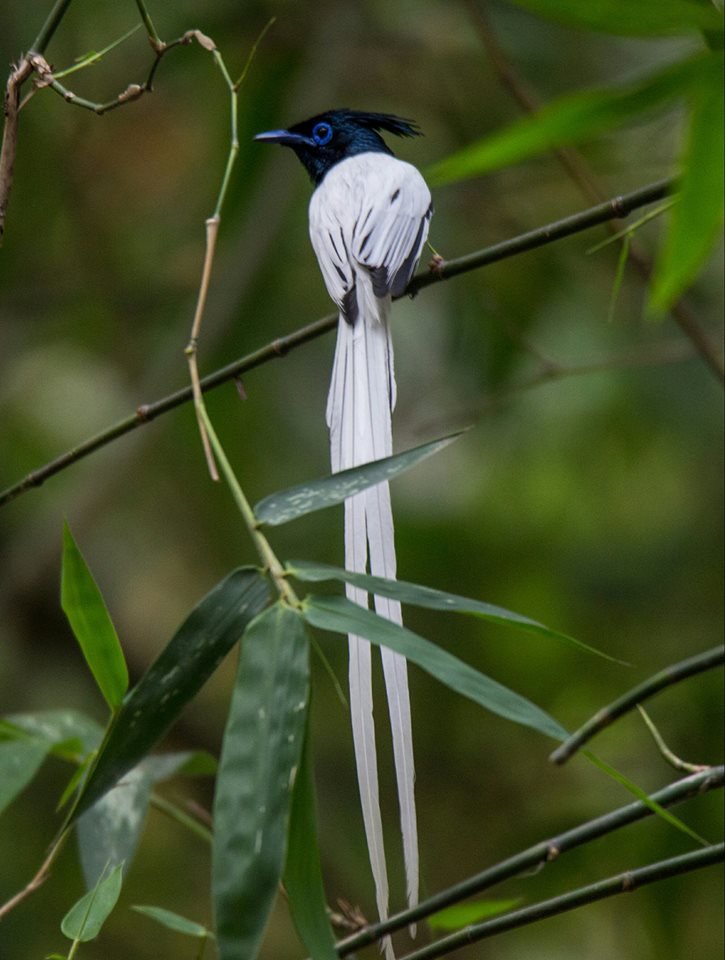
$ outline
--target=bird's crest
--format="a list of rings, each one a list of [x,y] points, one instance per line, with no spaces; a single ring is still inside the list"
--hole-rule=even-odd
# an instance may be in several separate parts
[[[407,137],[422,136],[421,132],[415,121],[390,114],[361,111],[345,108],[328,111],[318,119],[331,119],[338,120],[343,123],[348,122],[370,129],[378,131],[385,131],[400,137]],[[319,118],[313,118],[314,122]]]

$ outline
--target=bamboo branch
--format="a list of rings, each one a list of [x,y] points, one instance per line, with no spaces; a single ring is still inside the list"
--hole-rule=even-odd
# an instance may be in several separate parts
[[[634,688],[615,701],[600,710],[578,730],[559,746],[550,756],[550,760],[557,764],[563,764],[584,744],[600,731],[645,700],[667,687],[699,673],[719,666],[725,663],[725,646],[719,646],[673,665],[667,667]]]
[[[406,295],[414,295],[421,289],[434,283],[537,248],[611,220],[623,218],[642,206],[661,200],[674,189],[674,181],[667,179],[656,182],[627,194],[615,197],[573,215],[454,260],[440,261],[431,271],[415,276],[406,291]]]
[[[432,270],[418,274],[411,282],[405,295],[412,295],[432,284],[530,250],[605,222],[607,218],[620,217],[664,197],[672,187],[671,181],[661,181],[579,213],[457,259],[443,261]],[[141,404],[135,412],[79,444],[26,476],[0,494],[0,507],[27,491],[40,486],[46,480],[111,442],[165,413],[192,400],[192,388],[186,387],[151,403]],[[204,393],[238,377],[243,373],[276,359],[334,329],[337,323],[337,315],[327,315],[217,370],[200,381],[200,390]],[[556,367],[519,388],[523,389],[570,374],[565,367]],[[583,374],[612,365],[612,360],[574,368],[574,372]],[[670,352],[660,362],[674,362],[684,359],[684,354]],[[624,362],[628,365],[649,361],[647,357],[635,358],[627,356]]]
[[[434,960],[464,946],[586,905],[622,893],[628,893],[647,885],[707,867],[723,861],[725,857],[725,842],[625,872],[567,893],[487,921],[476,924],[443,938],[424,948],[405,955],[401,960]]]
[[[30,49],[35,52],[44,53],[52,37],[57,29],[72,0],[56,0],[56,1],[40,31],[32,44]]]
[[[618,809],[537,844],[419,903],[416,907],[402,911],[383,922],[372,924],[337,944],[339,956],[343,957],[417,921],[524,872],[544,867],[569,851],[652,815],[653,809],[640,800]],[[714,789],[721,789],[725,781],[725,767],[721,766],[680,780],[653,794],[650,799],[663,807],[668,807]]]

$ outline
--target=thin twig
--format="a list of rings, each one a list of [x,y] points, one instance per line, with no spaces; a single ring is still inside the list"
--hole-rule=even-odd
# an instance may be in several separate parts
[[[208,469],[212,480],[218,481],[219,477],[213,453],[203,418],[203,399],[197,361],[197,343],[208,292],[219,226],[219,215],[206,219],[206,242],[203,269],[189,343],[186,348],[192,392],[198,425]]]
[[[49,876],[51,866],[61,851],[69,832],[64,830],[54,841],[44,861],[34,876],[24,888],[0,906],[0,920],[9,913],[25,899],[41,886]]]
[[[641,801],[637,801],[543,841],[419,903],[416,907],[402,911],[383,922],[372,924],[337,944],[338,954],[343,957],[388,935],[464,899],[482,892],[508,879],[545,866],[569,851],[652,815],[653,809]],[[662,807],[668,807],[714,789],[721,789],[725,781],[725,767],[719,767],[682,779],[653,794],[650,799]]]
[[[223,59],[212,40],[205,37],[202,43],[212,54],[229,88],[231,101],[231,144],[215,210],[205,223],[205,254],[190,338],[185,351],[187,358],[195,410],[203,449],[211,479],[215,481],[220,480],[206,424],[203,398],[198,367],[198,342],[209,289],[221,216],[221,212],[233,167],[238,155],[237,112],[237,91],[232,82]]]
[[[210,420],[202,400],[199,413],[205,432],[208,437],[215,457],[221,469],[223,475],[264,566],[273,580],[280,596],[293,607],[299,607],[300,603],[288,579],[284,567],[259,526],[251,506],[236,477]]]
[[[685,761],[680,758],[668,747],[659,731],[641,704],[637,704],[637,708],[654,740],[663,758],[675,769],[681,772],[697,773],[709,769],[710,765],[704,764],[695,764]]]
[[[621,216],[663,197],[669,188],[668,182],[654,184],[580,213],[460,258],[443,262],[434,275],[429,272],[420,273],[411,283],[406,294],[413,294],[431,284],[515,255],[602,223],[605,216]],[[134,413],[108,427],[27,475],[0,494],[0,507],[31,489],[38,487],[46,480],[111,442],[165,413],[193,399],[192,387],[186,387],[154,402],[141,404]],[[217,370],[200,381],[201,392],[205,393],[253,369],[278,358],[334,329],[337,324],[337,316],[330,314],[285,336],[277,338],[265,346]],[[518,391],[531,388],[541,383],[569,375],[578,375],[615,366],[619,361],[615,358],[573,368],[556,367],[537,374],[529,381],[512,389]],[[687,356],[680,351],[673,353],[668,345],[666,356],[654,353],[655,362],[678,362]],[[649,355],[627,355],[623,360],[624,365],[630,366],[653,362]]]
[[[690,342],[680,339],[676,341],[665,341],[653,347],[646,347],[638,350],[624,352],[599,361],[565,366],[547,358],[542,359],[539,369],[526,378],[500,391],[488,395],[477,408],[480,413],[494,409],[511,400],[515,396],[526,392],[543,385],[571,378],[609,371],[648,366],[657,366],[682,362],[694,356],[694,350]]]
[[[520,75],[500,44],[489,18],[486,0],[464,0],[491,63],[501,84],[526,113],[533,114],[541,108],[543,102]],[[701,326],[684,298],[680,298],[670,309],[672,316],[683,332],[693,344],[704,361],[721,383],[725,383],[725,364],[716,346]],[[592,202],[601,201],[606,195],[583,155],[575,147],[557,147],[551,151],[585,198]],[[627,258],[645,283],[649,283],[654,268],[651,258],[630,238],[627,251]],[[607,226],[611,233],[618,232],[618,226],[613,220]]]
[[[150,799],[150,805],[193,833],[210,845],[214,837],[210,828],[175,804],[156,792],[152,792]]]
[[[2,145],[0,149],[0,244],[3,237],[7,210],[12,184],[18,137],[18,120],[20,109],[28,100],[30,95],[21,103],[20,96],[22,86],[34,72],[38,77],[37,87],[50,87],[67,102],[100,115],[138,99],[144,94],[152,91],[155,74],[163,57],[174,47],[190,44],[194,40],[207,49],[214,49],[213,43],[199,30],[193,29],[173,41],[165,42],[158,37],[143,0],[136,0],[142,20],[147,31],[154,58],[145,82],[130,84],[112,100],[105,102],[95,102],[79,96],[62,84],[54,75],[43,54],[72,0],[57,0],[29,51],[11,72],[7,80],[5,99],[5,118]]]
[[[625,872],[567,893],[509,913],[491,920],[472,925],[421,949],[405,955],[401,960],[434,960],[472,943],[557,915],[618,894],[631,892],[649,884],[704,868],[723,861],[725,857],[725,842]]]
[[[667,667],[634,688],[612,703],[599,710],[596,714],[557,748],[550,756],[550,760],[557,764],[563,764],[584,744],[596,734],[621,716],[634,709],[637,705],[665,688],[692,676],[719,666],[725,663],[725,646],[719,646]]]

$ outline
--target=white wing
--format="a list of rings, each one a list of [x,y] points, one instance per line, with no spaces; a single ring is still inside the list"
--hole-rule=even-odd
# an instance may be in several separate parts
[[[432,208],[430,192],[420,173],[411,165],[384,153],[368,153],[348,158],[331,169],[313,195],[310,205],[310,235],[329,294],[349,321],[354,323],[359,311],[359,296],[354,292],[360,275],[369,275],[375,297],[400,296],[408,285],[427,237]]]

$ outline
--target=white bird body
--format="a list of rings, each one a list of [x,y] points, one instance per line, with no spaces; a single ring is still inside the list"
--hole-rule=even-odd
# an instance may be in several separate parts
[[[388,317],[392,297],[404,293],[427,237],[432,210],[430,193],[418,169],[386,153],[374,152],[347,157],[332,167],[314,192],[309,207],[310,236],[329,293],[341,311],[327,411],[333,473],[393,454],[391,416],[396,400],[393,353]],[[371,653],[369,641],[351,634],[349,676],[352,725],[364,823],[376,889],[378,912],[383,919],[388,913],[388,889],[379,800],[372,692]],[[406,659],[383,647],[382,660],[389,707],[400,808],[409,906],[417,903],[419,877],[412,734]],[[397,574],[389,484],[382,483],[345,501],[345,565],[348,570],[392,578]],[[403,623],[399,602],[375,596],[375,612],[397,623]],[[348,584],[347,597],[367,608],[368,595]]]
[[[340,320],[327,411],[333,473],[392,455],[391,415],[396,397],[392,344],[388,318],[391,300],[405,292],[426,241],[432,209],[429,189],[416,167],[395,158],[378,132],[383,131],[405,138],[420,134],[414,122],[393,115],[340,109],[321,114],[288,128],[258,134],[255,139],[292,148],[316,185],[309,206],[309,233],[329,295],[339,308]],[[363,817],[381,920],[388,916],[388,885],[379,797],[373,705],[371,647],[366,639],[350,634],[350,709]],[[412,734],[406,659],[383,646],[382,660],[391,724],[409,904],[417,904],[419,877]],[[345,501],[345,565],[348,570],[394,579],[397,571],[389,484],[381,483]],[[374,599],[376,613],[398,624],[402,623],[400,603],[377,595]],[[367,609],[370,599],[365,591],[348,584],[347,597]],[[389,937],[384,944],[389,960],[394,957]]]

